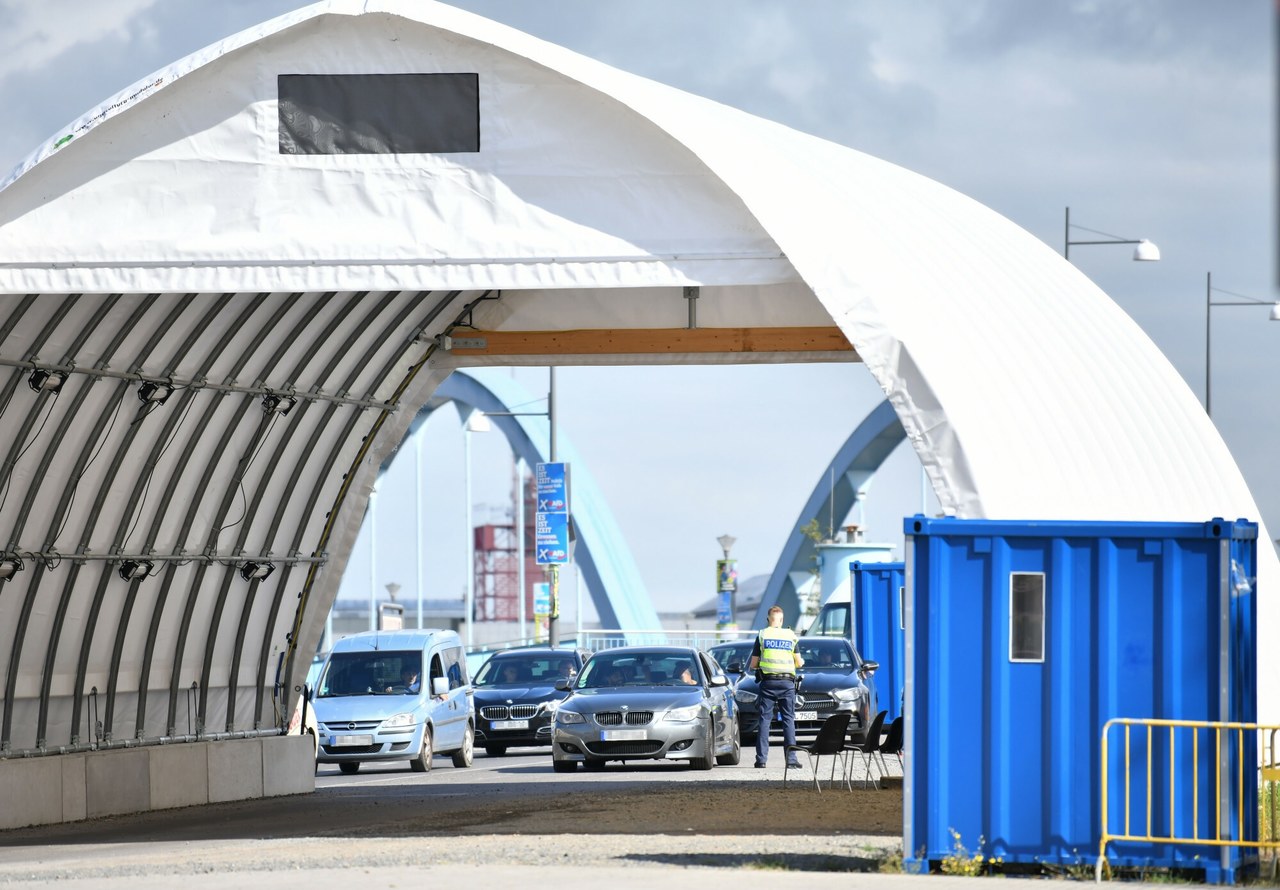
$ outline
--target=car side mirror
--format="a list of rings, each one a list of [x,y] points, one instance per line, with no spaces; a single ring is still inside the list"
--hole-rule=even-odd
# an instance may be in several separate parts
[[[724,686],[728,686],[729,684],[727,677],[722,674],[714,674],[710,680],[710,685],[714,687]]]
[[[742,661],[734,661],[727,664],[726,670],[731,673],[744,673],[744,668]]]
[[[866,677],[871,677],[879,667],[879,663],[874,661],[864,661],[859,672]]]
[[[570,688],[571,680],[572,679],[560,677],[562,678],[557,678],[554,684],[555,689],[562,691],[566,691]]]
[[[436,696],[444,696],[448,694],[449,690],[449,682],[447,678],[443,677],[434,677],[431,683],[432,694]]]

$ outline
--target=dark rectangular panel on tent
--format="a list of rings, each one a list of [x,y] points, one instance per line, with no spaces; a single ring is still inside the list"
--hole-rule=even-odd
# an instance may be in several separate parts
[[[478,73],[448,73],[444,74],[335,74],[313,75],[287,74],[278,76],[279,153],[284,154],[391,154],[479,152],[480,141]]]

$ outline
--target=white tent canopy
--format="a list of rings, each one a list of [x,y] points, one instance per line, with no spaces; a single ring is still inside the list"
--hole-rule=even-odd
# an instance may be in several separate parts
[[[202,729],[271,726],[274,684],[287,688],[317,641],[377,472],[442,378],[461,365],[862,360],[890,399],[945,511],[964,517],[1182,521],[1260,516],[1239,470],[1191,391],[1143,332],[1082,274],[1031,235],[976,202],[908,170],[603,65],[494,23],[427,0],[330,0],[271,21],[210,47],[130,87],[59,132],[0,184],[0,399],[8,430],[0,547],[26,564],[0,595],[0,676],[5,694],[0,746],[13,750],[87,741],[84,698],[94,686],[107,701],[106,732],[117,738],[182,733],[183,696],[195,695]],[[152,579],[124,581],[118,572],[124,558],[153,561]],[[67,378],[57,396],[27,386],[33,370]],[[267,580],[241,579],[245,560],[279,565]],[[140,402],[135,391],[146,382],[172,391],[166,401]],[[1261,548],[1264,576],[1276,569],[1274,552]],[[299,399],[287,415],[270,400]]]

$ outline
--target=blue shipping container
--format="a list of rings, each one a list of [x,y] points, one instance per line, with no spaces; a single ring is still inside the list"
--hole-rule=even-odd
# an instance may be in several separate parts
[[[878,661],[879,667],[874,677],[880,708],[887,710],[886,725],[900,714],[905,676],[905,625],[903,613],[904,562],[870,563],[855,562],[850,565],[851,595],[853,610],[852,628],[854,645],[864,660]]]
[[[1077,865],[1095,861],[1101,836],[1102,734],[1107,720],[1121,718],[1254,723],[1256,719],[1256,524],[1244,520],[1197,523],[1067,522],[930,519],[920,516],[905,520],[906,609],[904,858],[917,867],[940,862],[962,849],[1013,862]],[[1256,740],[1251,737],[1241,755],[1232,744],[1223,755],[1222,776],[1249,776],[1240,799],[1225,782],[1224,815],[1213,811],[1219,773],[1208,740],[1193,765],[1189,743],[1170,753],[1168,740],[1152,746],[1135,734],[1128,767],[1107,769],[1108,833],[1121,833],[1126,790],[1134,807],[1129,832],[1149,838],[1214,838],[1214,818],[1222,819],[1223,837],[1257,837]],[[1250,849],[1149,841],[1116,842],[1106,851],[1112,865],[1203,869],[1207,881],[1232,881],[1257,859]],[[1155,784],[1153,815],[1149,816],[1138,783]]]

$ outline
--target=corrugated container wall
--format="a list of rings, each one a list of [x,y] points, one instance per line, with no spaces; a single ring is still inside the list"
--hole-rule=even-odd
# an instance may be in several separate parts
[[[901,713],[905,672],[905,625],[903,613],[903,592],[905,564],[901,562],[875,563],[854,562],[849,566],[854,614],[852,624],[854,645],[863,658],[880,664],[874,678],[880,707],[887,711],[885,726]]]
[[[1092,863],[1101,837],[1102,731],[1108,719],[1130,718],[1253,723],[1256,719],[1256,524],[1244,520],[1197,523],[1061,522],[931,519],[919,516],[906,519],[906,774],[904,788],[904,853],[911,864],[939,863],[956,852],[956,845],[1010,862]],[[1130,762],[1107,769],[1108,832],[1117,833],[1128,781],[1135,829],[1146,838],[1212,838],[1217,773],[1211,753],[1193,764],[1184,745],[1171,768],[1167,744],[1134,744]],[[1256,858],[1235,848],[1148,842],[1113,844],[1107,853],[1112,864],[1204,869],[1207,881],[1231,880]],[[1224,836],[1256,836],[1257,782],[1249,779],[1239,800],[1226,788]],[[1257,754],[1252,742],[1239,759],[1233,745],[1224,755],[1223,775],[1252,775]],[[1157,786],[1150,818],[1138,785],[1150,775]]]

